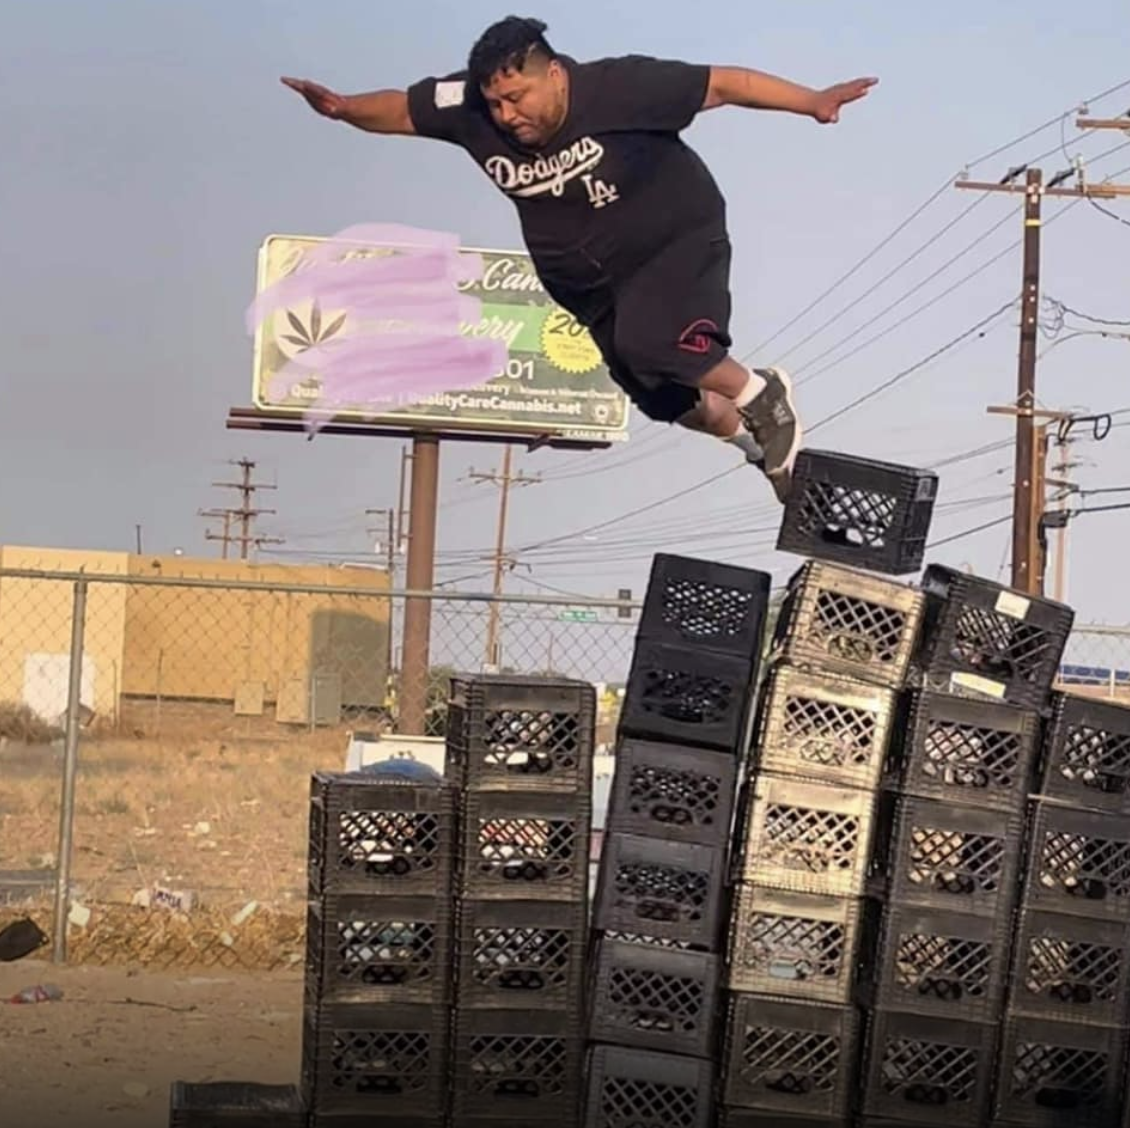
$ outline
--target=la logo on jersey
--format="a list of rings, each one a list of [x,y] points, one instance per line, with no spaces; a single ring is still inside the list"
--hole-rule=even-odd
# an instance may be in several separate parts
[[[582,181],[588,194],[589,200],[593,207],[599,209],[620,199],[618,189],[615,185],[610,185],[591,174],[587,174],[582,177]]]

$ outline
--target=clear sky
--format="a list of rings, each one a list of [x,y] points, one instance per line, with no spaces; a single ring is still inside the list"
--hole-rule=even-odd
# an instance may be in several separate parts
[[[400,447],[397,441],[250,435],[225,430],[227,409],[250,401],[251,347],[243,328],[260,242],[271,232],[329,235],[355,223],[398,223],[457,232],[468,246],[521,247],[514,210],[460,152],[435,142],[377,138],[317,118],[278,76],[305,76],[350,93],[459,69],[476,34],[511,9],[488,3],[220,0],[48,0],[5,6],[0,54],[0,322],[5,350],[0,376],[0,543],[131,550],[140,523],[146,551],[214,554],[197,510],[236,502],[210,483],[236,473],[226,460],[251,456],[260,478],[277,484],[259,531],[286,539],[276,559],[367,559],[374,546],[364,509],[395,504]],[[1020,198],[940,189],[965,166],[1130,77],[1130,16],[1121,0],[1096,0],[1080,10],[1043,0],[958,0],[944,5],[784,0],[619,4],[577,0],[518,11],[544,18],[557,48],[582,58],[630,52],[757,67],[817,86],[872,73],[882,82],[836,126],[730,108],[702,117],[685,135],[712,167],[729,201],[737,354],[790,365],[801,379],[800,404],[810,424],[871,390],[986,319],[1020,292]],[[633,418],[631,443],[608,452],[519,454],[515,468],[545,480],[514,491],[509,541],[521,561],[512,588],[612,595],[620,585],[642,590],[653,551],[680,551],[768,568],[782,581],[800,561],[773,551],[778,513],[760,476],[744,469],[670,502],[665,499],[730,468],[735,456],[716,442]],[[811,445],[927,465],[1010,439],[1012,423],[984,410],[1016,395],[1016,316],[1011,311],[879,396],[813,433]],[[1090,318],[1130,321],[1130,202],[1111,204],[1115,219],[1081,201],[1046,228],[1043,292]],[[498,449],[451,444],[442,451],[441,579],[470,590],[486,585],[498,491],[465,475],[497,467]],[[1067,333],[1100,325],[1072,315],[1040,367],[1040,402],[1052,408],[1130,409],[1130,341]],[[1068,595],[1083,621],[1129,622],[1130,510],[1079,517],[1072,525]],[[996,181],[1012,165],[1038,157],[1049,176],[1081,154],[1092,180],[1118,172],[1130,184],[1130,134],[1080,134],[1070,117],[971,167],[975,176]],[[1005,447],[941,467],[943,492],[932,535],[944,539],[1007,514],[1012,452]],[[1077,479],[1092,488],[1130,485],[1130,426],[1073,449]],[[942,544],[929,557],[1002,577],[1008,524]],[[1130,84],[1090,107],[1098,115],[1130,109]],[[843,284],[820,296],[906,220],[906,226]],[[1130,499],[1129,494],[1090,497],[1090,504]]]

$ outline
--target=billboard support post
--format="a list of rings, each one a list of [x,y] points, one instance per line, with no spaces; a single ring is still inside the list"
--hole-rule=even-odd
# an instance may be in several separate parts
[[[429,591],[433,588],[437,520],[440,442],[437,435],[418,433],[413,439],[411,466],[406,588],[410,591]],[[431,599],[410,597],[406,600],[403,621],[402,652],[398,699],[398,732],[410,735],[424,735],[426,728],[429,681]]]

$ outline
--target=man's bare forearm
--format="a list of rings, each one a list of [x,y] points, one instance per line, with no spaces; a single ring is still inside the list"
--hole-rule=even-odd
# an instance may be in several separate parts
[[[407,96],[404,91],[390,89],[343,96],[344,105],[338,119],[364,131],[385,134],[413,134],[415,130],[409,113]]]
[[[712,67],[704,110],[724,105],[789,112],[809,116],[815,113],[818,91],[766,73],[741,67]]]

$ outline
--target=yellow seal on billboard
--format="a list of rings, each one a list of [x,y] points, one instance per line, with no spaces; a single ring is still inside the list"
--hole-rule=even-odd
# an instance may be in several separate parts
[[[600,352],[586,327],[579,323],[572,314],[558,307],[549,310],[543,322],[541,337],[541,342],[545,358],[558,369],[573,374],[585,374],[598,368],[604,362]]]

